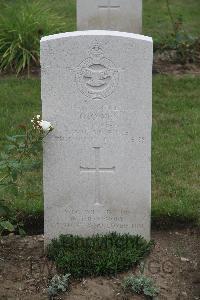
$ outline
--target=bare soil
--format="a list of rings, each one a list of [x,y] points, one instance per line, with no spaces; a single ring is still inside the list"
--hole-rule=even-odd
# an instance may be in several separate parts
[[[145,274],[152,277],[157,285],[160,289],[160,293],[157,299],[162,300],[185,300],[195,300],[200,299],[200,231],[197,229],[187,229],[166,231],[158,230],[152,232],[152,238],[155,242],[155,246],[150,255],[146,258],[145,265]],[[0,245],[0,300],[39,300],[48,299],[46,288],[49,280],[56,272],[55,268],[51,262],[49,262],[45,256],[43,248],[43,235],[21,237],[14,235],[10,235],[1,238]],[[146,299],[142,296],[134,296],[123,292],[120,284],[123,278],[129,274],[138,273],[138,268],[134,268],[127,273],[120,274],[115,277],[109,278],[100,277],[96,278],[87,278],[80,281],[71,281],[71,290],[55,299],[78,300],[114,300],[130,300],[135,299],[139,300]]]
[[[164,60],[158,57],[155,57],[154,60],[153,69],[153,73],[156,74],[163,74],[168,75],[166,74],[180,75],[184,75],[188,74],[196,76],[199,76],[200,74],[200,64],[177,64],[176,62],[176,64],[166,60]]]

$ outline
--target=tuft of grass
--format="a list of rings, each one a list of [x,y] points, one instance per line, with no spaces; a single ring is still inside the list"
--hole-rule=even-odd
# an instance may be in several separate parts
[[[146,242],[141,236],[132,236],[127,234],[123,235],[120,235],[116,233],[111,233],[107,235],[97,235],[85,238],[83,237],[68,235],[61,235],[58,239],[54,239],[47,247],[47,252],[48,258],[54,261],[59,271],[63,273],[70,273],[73,278],[81,278],[87,276],[114,275],[119,272],[126,271],[141,260],[150,250],[152,246],[153,242]]]
[[[0,15],[0,70],[12,70],[18,73],[27,68],[29,74],[30,66],[39,66],[39,57],[40,53],[39,42],[42,36],[59,32],[64,30],[64,24],[59,16],[54,13],[44,5],[44,2],[38,1],[31,2],[29,1],[17,1],[14,3],[10,3],[2,7]]]

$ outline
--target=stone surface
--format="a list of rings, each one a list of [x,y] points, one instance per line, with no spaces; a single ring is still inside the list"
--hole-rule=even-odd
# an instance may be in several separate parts
[[[101,29],[108,30],[116,30],[125,32],[142,33],[142,0],[77,0],[77,30],[97,30]]]
[[[62,234],[76,234],[84,236],[100,233],[116,232],[123,233],[138,234],[150,239],[151,161],[151,126],[152,104],[152,39],[139,35],[109,31],[87,31],[60,34],[42,38],[41,43],[42,95],[43,119],[50,121],[56,129],[47,136],[44,145],[44,189],[45,211],[45,241]]]

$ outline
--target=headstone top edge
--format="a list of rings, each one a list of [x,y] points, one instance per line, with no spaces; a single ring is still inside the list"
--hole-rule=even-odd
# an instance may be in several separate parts
[[[87,36],[109,36],[120,37],[131,38],[137,40],[147,41],[148,42],[153,43],[153,39],[150,37],[138,34],[123,32],[118,31],[102,30],[88,30],[86,31],[78,31],[61,33],[47,36],[42,37],[40,41],[41,44],[48,41],[61,39],[62,38],[72,37]]]

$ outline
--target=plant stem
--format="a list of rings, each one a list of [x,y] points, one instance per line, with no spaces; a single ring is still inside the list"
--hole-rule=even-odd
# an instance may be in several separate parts
[[[169,2],[169,0],[166,0],[166,3],[168,12],[171,22],[173,30],[175,35],[177,34],[177,31],[175,23],[171,10]]]

